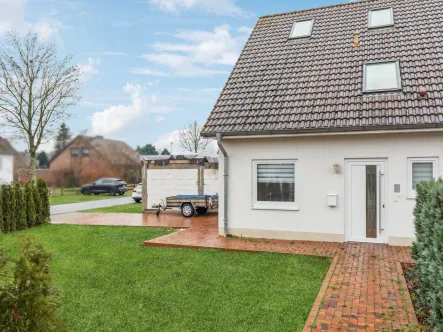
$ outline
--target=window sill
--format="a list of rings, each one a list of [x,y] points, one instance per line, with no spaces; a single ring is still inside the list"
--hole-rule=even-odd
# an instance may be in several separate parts
[[[290,211],[299,211],[299,207],[297,206],[286,206],[288,207],[280,206],[252,206],[251,209],[254,210],[271,210]]]
[[[415,200],[416,198],[416,196],[407,196],[406,198],[409,200]]]

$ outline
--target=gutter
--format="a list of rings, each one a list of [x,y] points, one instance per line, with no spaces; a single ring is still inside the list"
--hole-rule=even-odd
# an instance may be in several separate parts
[[[223,174],[224,184],[224,195],[223,202],[224,207],[223,214],[224,232],[224,236],[227,237],[228,235],[228,156],[226,151],[222,144],[222,136],[220,133],[216,133],[217,143],[220,150],[223,154],[224,158],[224,170]]]

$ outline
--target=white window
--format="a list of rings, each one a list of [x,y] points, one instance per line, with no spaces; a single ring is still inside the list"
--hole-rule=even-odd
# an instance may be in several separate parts
[[[297,21],[294,23],[290,36],[290,38],[298,38],[309,37],[311,36],[314,23],[314,19],[308,19],[310,20]]]
[[[87,156],[89,156],[89,149],[87,148],[83,148],[82,151],[82,155]]]
[[[76,148],[71,148],[71,156],[78,156],[80,153],[80,149]]]
[[[379,62],[365,63],[364,66],[364,92],[390,91],[397,90],[401,90],[401,83],[399,63],[398,61],[383,61]]]
[[[298,210],[295,200],[295,161],[280,160],[266,160],[262,161],[253,161],[253,208],[262,209],[277,209]]]
[[[438,158],[408,158],[408,198],[415,198],[416,194],[416,187],[419,182],[424,181],[428,181],[432,179],[438,177]]]
[[[384,27],[393,26],[394,24],[393,13],[393,9],[391,8],[380,8],[378,9],[370,10],[369,15],[369,28],[373,28]]]

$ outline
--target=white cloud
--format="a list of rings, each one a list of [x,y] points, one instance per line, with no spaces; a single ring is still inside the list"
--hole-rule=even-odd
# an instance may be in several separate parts
[[[127,105],[113,105],[100,112],[95,112],[90,119],[92,127],[92,133],[95,135],[99,134],[105,136],[114,135],[120,133],[124,130],[138,123],[149,113],[165,113],[169,112],[169,108],[165,106],[160,106],[156,105],[157,101],[157,95],[148,96],[147,87],[137,84],[126,83],[122,90],[131,96],[131,103]]]
[[[101,63],[101,59],[99,58],[94,58],[96,59],[89,57],[87,63],[85,64],[79,64],[78,66],[82,75],[82,77],[83,81],[87,81],[91,79],[95,76],[99,74],[99,70],[97,68]]]
[[[141,56],[152,64],[161,66],[167,69],[160,69],[153,67],[135,68],[131,69],[130,73],[157,76],[182,76],[186,77],[199,76],[210,76],[220,74],[228,74],[230,70],[222,70],[219,66],[233,66],[237,60],[241,50],[249,35],[246,31],[246,27],[241,28],[242,32],[236,38],[230,34],[231,27],[225,24],[215,28],[213,31],[191,30],[184,30],[178,31],[172,36],[182,41],[178,43],[168,43],[164,42],[152,44],[156,53],[145,54]]]
[[[128,55],[124,52],[118,52],[108,51],[103,53],[105,54],[103,55],[118,56],[124,56]]]
[[[25,14],[27,2],[26,0],[0,0],[0,37],[5,35],[7,31],[14,30],[21,34],[25,34],[29,31],[33,31],[39,35],[40,39],[48,40],[53,37],[60,41],[61,39],[59,32],[60,30],[69,29],[71,28],[64,25],[59,21],[53,18],[40,20],[35,23],[28,22],[25,18]],[[52,10],[48,16],[54,16],[56,13]]]
[[[245,11],[236,4],[236,0],[150,0],[151,6],[158,9],[162,11],[176,13],[183,11],[193,10],[197,10],[221,16],[231,16],[250,17],[255,14]]]
[[[158,124],[159,123],[162,122],[166,120],[166,118],[162,116],[157,116],[155,120]]]

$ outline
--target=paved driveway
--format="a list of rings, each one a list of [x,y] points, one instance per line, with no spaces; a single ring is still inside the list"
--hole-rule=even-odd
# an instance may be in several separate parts
[[[75,212],[79,211],[92,209],[106,207],[129,204],[134,202],[131,197],[124,197],[122,198],[115,198],[100,200],[84,202],[76,203],[66,204],[51,206],[50,209],[51,215]]]

